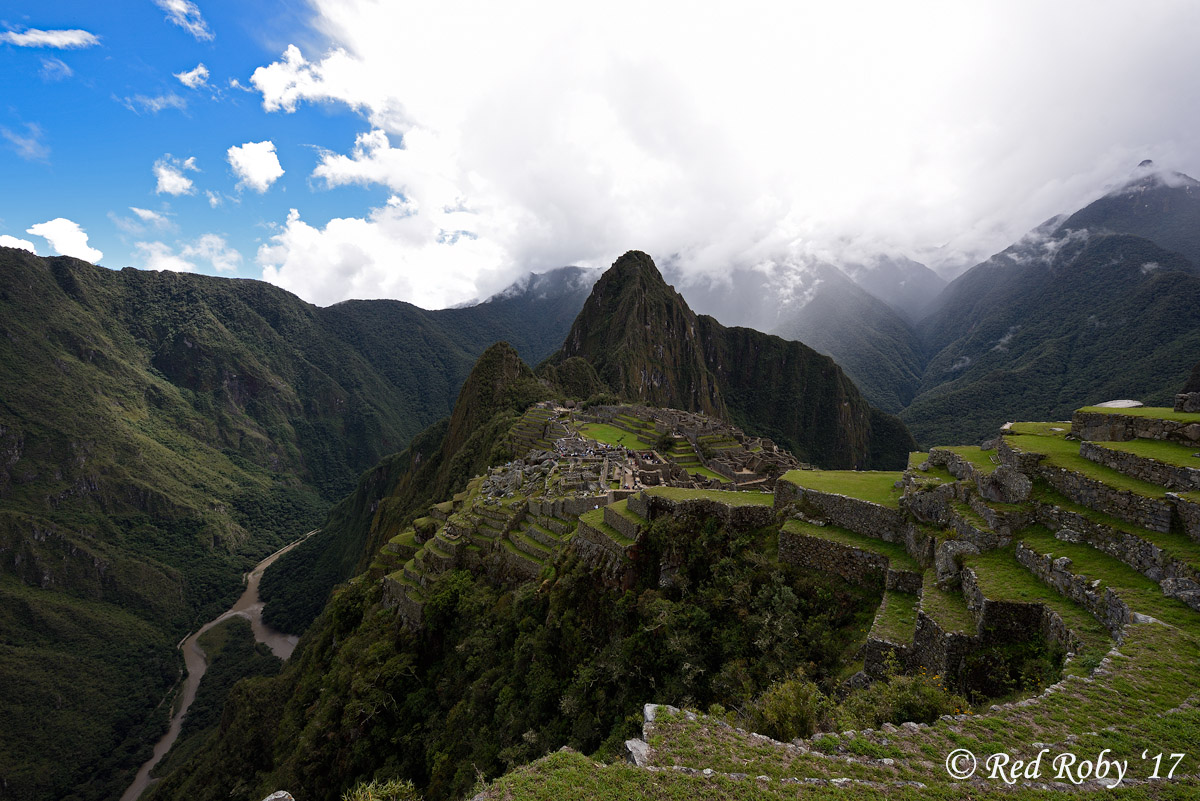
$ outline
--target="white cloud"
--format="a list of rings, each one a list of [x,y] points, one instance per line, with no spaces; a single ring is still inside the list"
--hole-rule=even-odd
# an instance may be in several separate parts
[[[32,123],[27,123],[25,136],[17,133],[6,127],[0,127],[0,136],[7,140],[14,151],[23,159],[30,161],[45,161],[49,159],[50,149],[42,140],[44,133],[39,125]]]
[[[224,199],[221,195],[210,190],[206,190],[205,193],[211,208],[215,208],[222,204]]]
[[[56,253],[61,255],[70,256],[95,263],[99,262],[103,257],[103,252],[88,245],[88,235],[77,223],[62,217],[34,225],[25,232],[45,238]]]
[[[213,39],[214,35],[207,23],[203,18],[199,7],[189,0],[154,0],[156,5],[167,13],[166,20],[184,29],[198,40],[209,41]]]
[[[178,228],[166,213],[135,207],[129,207],[134,217],[122,217],[112,212],[108,214],[109,219],[122,231],[128,234],[136,236],[144,235],[148,229],[154,229],[168,231]]]
[[[224,238],[218,234],[208,233],[191,242],[177,243],[178,252],[171,246],[161,241],[140,241],[135,243],[135,250],[141,257],[144,269],[159,270],[168,270],[178,272],[191,272],[197,269],[197,260],[208,262],[216,272],[235,272],[242,262],[242,255],[236,250],[228,246]]]
[[[99,37],[87,31],[75,29],[65,30],[42,30],[31,28],[23,32],[9,31],[0,34],[0,41],[23,47],[43,47],[61,49],[73,49],[91,47],[99,44]]]
[[[206,66],[201,62],[196,67],[191,70],[173,74],[181,83],[190,88],[194,89],[206,84],[210,74]]]
[[[230,147],[227,152],[227,159],[239,180],[239,186],[248,187],[260,193],[264,192],[285,172],[280,164],[272,141],[268,140],[260,142],[248,142],[242,145]]]
[[[172,224],[170,220],[165,214],[151,210],[134,207],[129,208],[138,218],[144,222],[155,225],[157,227],[167,227]]]
[[[158,241],[150,242],[135,242],[135,250],[142,260],[142,269],[153,270],[166,270],[176,272],[191,272],[195,270],[196,265],[175,254],[172,248],[166,244]]]
[[[499,257],[494,244],[469,236],[456,237],[445,231],[431,230],[426,220],[395,196],[388,205],[374,211],[366,218],[331,219],[323,229],[305,223],[293,208],[284,227],[259,249],[257,256],[264,278],[316,303],[329,304],[351,298],[402,298],[425,308],[441,308],[475,296],[481,267],[497,263]]]
[[[10,235],[0,235],[0,247],[17,248],[26,250],[37,255],[37,250],[33,243],[27,240],[17,238]]]
[[[184,245],[181,249],[181,256],[202,259],[208,261],[217,272],[235,272],[242,262],[242,256],[240,252],[228,246],[224,238],[217,234],[209,233],[203,235],[192,243]]]
[[[1200,27],[1200,3],[1102,4],[1070,0],[1048,6],[1028,0],[927,4],[872,4],[865,24],[861,4],[748,2],[737,14],[698,14],[688,4],[615,1],[585,20],[573,6],[453,3],[314,0],[316,32],[333,44],[324,54],[289,46],[277,61],[255,70],[251,80],[267,111],[290,112],[305,103],[330,103],[358,110],[366,130],[340,154],[324,153],[314,176],[321,184],[380,182],[403,196],[425,222],[430,241],[411,246],[418,253],[448,230],[468,230],[490,244],[495,261],[481,265],[480,281],[571,263],[605,264],[632,246],[676,261],[685,276],[721,276],[731,266],[892,253],[951,269],[998,252],[1046,217],[1080,207],[1143,159],[1200,175],[1200,152],[1190,145],[1200,127],[1200,78],[1190,34]],[[452,229],[436,223],[442,202],[471,220]]]
[[[186,176],[185,171],[199,171],[195,164],[195,157],[190,157],[185,160],[176,159],[168,153],[154,163],[153,172],[157,180],[156,193],[175,195],[193,194],[195,190],[192,180]]]
[[[187,109],[187,102],[185,98],[172,92],[162,95],[153,96],[141,95],[128,96],[121,98],[117,98],[126,108],[138,114],[147,113],[156,114],[165,109],[173,108],[181,111]]]
[[[42,69],[38,72],[44,81],[60,81],[72,77],[74,73],[70,66],[58,58],[51,57],[41,59]]]

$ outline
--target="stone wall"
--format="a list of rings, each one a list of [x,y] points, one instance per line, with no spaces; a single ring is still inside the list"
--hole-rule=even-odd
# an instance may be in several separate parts
[[[1125,441],[1140,438],[1172,441],[1189,446],[1200,444],[1200,423],[1167,420],[1129,415],[1076,411],[1072,420],[1072,434],[1082,441]]]
[[[883,555],[858,549],[842,544],[792,531],[780,530],[778,552],[780,560],[786,563],[831,573],[842,578],[850,583],[883,589],[886,584],[890,561]]]
[[[774,507],[765,505],[747,505],[731,506],[712,499],[704,498],[675,499],[646,493],[645,497],[647,514],[640,515],[649,520],[660,514],[683,515],[718,518],[730,531],[746,531],[767,525],[773,521],[775,514]]]
[[[1001,437],[997,444],[997,452],[1003,465],[1007,465],[1017,471],[1028,476],[1036,475],[1041,461],[1046,457],[1041,454],[1021,452],[1011,447],[1006,437]]]
[[[1178,393],[1175,398],[1174,411],[1192,413],[1200,412],[1200,392]]]
[[[1166,579],[1188,579],[1200,581],[1200,571],[1167,555],[1161,548],[1142,538],[1119,529],[1093,522],[1082,515],[1049,504],[1039,503],[1037,507],[1037,522],[1056,532],[1057,537],[1067,542],[1085,543],[1116,558],[1153,581],[1160,582]]]
[[[977,629],[984,645],[1009,643],[1039,636],[1071,653],[1078,650],[1080,642],[1057,613],[1041,604],[990,600],[984,595],[973,570],[966,566],[962,571],[962,589],[968,608],[976,618]]]
[[[1065,556],[1054,558],[1050,555],[1039,554],[1022,543],[1018,543],[1016,553],[1017,560],[1028,569],[1044,583],[1053,588],[1060,594],[1078,603],[1090,612],[1104,625],[1115,638],[1119,638],[1125,625],[1132,621],[1133,615],[1129,607],[1107,587],[1100,592],[1086,577],[1071,572],[1072,560]]]
[[[1200,458],[1195,459],[1197,467],[1186,467],[1170,465],[1148,458],[1122,451],[1104,447],[1092,442],[1082,442],[1079,455],[1091,461],[1132,477],[1171,489],[1186,491],[1200,488]]]
[[[1200,543],[1200,501],[1187,499],[1175,493],[1169,493],[1168,497],[1174,505],[1183,530],[1189,537]]]
[[[529,512],[535,516],[554,517],[563,519],[576,518],[583,513],[606,505],[609,501],[609,494],[586,496],[558,498],[550,500],[529,500]]]
[[[600,572],[603,582],[610,587],[624,587],[632,580],[630,553],[602,532],[581,521],[570,546],[588,566]]]
[[[1113,516],[1137,526],[1164,533],[1171,531],[1172,503],[1166,499],[1153,499],[1125,490],[1116,490],[1101,482],[1061,468],[1045,466],[1039,469],[1039,474],[1059,492],[1074,502],[1087,507]]]
[[[834,524],[860,534],[895,543],[903,543],[907,526],[902,511],[863,500],[837,494],[821,492],[800,487],[788,481],[779,481],[776,487],[774,503],[777,510],[794,503],[808,514],[815,514]]]
[[[620,513],[610,505],[604,508],[604,522],[611,526],[623,536],[631,540],[636,540],[641,531],[641,527],[635,522]]]
[[[1014,532],[1032,523],[1032,514],[1024,507],[1009,509],[1002,508],[998,509],[990,505],[980,496],[972,495],[968,501],[969,507],[984,520],[988,527],[1002,538],[1010,538]]]

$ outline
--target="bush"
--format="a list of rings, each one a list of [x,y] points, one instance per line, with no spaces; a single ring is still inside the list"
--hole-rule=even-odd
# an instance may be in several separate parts
[[[914,675],[901,675],[894,654],[889,654],[885,665],[886,677],[850,694],[839,704],[833,716],[839,730],[877,728],[884,722],[899,723],[910,721],[920,723],[932,723],[944,714],[956,714],[967,710],[969,705],[967,699],[947,689],[939,675],[929,675],[923,667]]]
[[[420,801],[421,797],[416,791],[411,781],[402,781],[393,779],[385,782],[373,780],[369,783],[361,782],[342,795],[342,801]]]
[[[831,702],[820,690],[815,683],[807,679],[799,670],[790,678],[774,684],[757,699],[751,702],[745,710],[748,725],[751,730],[781,741],[810,737],[825,722],[832,708]]]

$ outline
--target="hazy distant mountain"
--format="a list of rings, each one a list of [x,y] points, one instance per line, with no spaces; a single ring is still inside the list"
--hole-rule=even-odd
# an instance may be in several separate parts
[[[832,264],[818,262],[804,265],[783,264],[764,269],[740,269],[729,274],[729,283],[700,281],[685,285],[682,292],[697,309],[712,315],[725,324],[750,327],[805,344],[833,358],[874,406],[893,413],[903,408],[918,390],[923,365],[918,337],[907,319]],[[880,260],[882,277],[902,281],[903,260]],[[915,275],[923,266],[908,261]],[[865,267],[858,271],[865,279],[872,275]]]
[[[924,265],[902,256],[890,256],[881,254],[860,263],[844,263],[839,265],[841,270],[863,289],[889,306],[910,322],[915,322],[923,317],[930,305],[947,284],[946,280]]]
[[[1200,184],[1185,176],[1147,173],[1144,165],[1130,182],[1069,217],[1052,219],[1001,253],[961,275],[944,290],[930,314],[917,325],[928,359],[918,396],[901,415],[924,444],[983,438],[1006,420],[1064,418],[1077,406],[1121,397],[1168,405],[1200,351],[1200,271],[1184,252],[1200,245]]]

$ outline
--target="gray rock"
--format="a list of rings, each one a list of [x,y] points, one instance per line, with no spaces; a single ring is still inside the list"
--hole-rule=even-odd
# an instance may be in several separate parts
[[[991,473],[980,476],[976,482],[981,495],[989,501],[1007,503],[1023,503],[1029,499],[1032,488],[1032,482],[1030,478],[1009,465],[1002,464]]]
[[[942,543],[935,553],[935,566],[939,585],[952,585],[959,581],[961,567],[961,556],[980,553],[979,549],[971,543],[960,540],[949,540]]]
[[[650,761],[650,748],[647,743],[639,739],[631,739],[625,741],[626,757],[627,760],[638,767],[646,767]]]
[[[264,798],[263,801],[295,801],[294,797],[289,792],[280,790],[282,791],[277,791]]]

